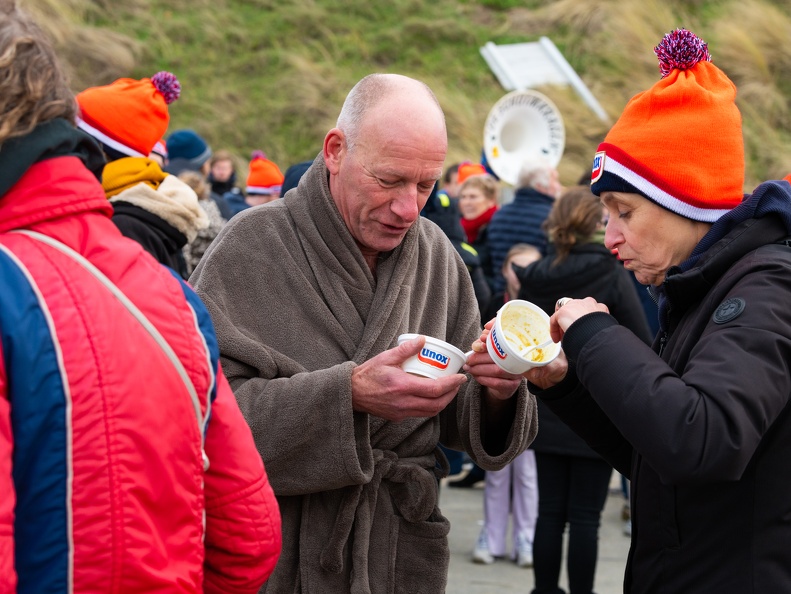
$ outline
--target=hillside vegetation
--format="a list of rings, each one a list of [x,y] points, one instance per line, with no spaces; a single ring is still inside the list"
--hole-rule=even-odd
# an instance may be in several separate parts
[[[163,69],[174,72],[183,84],[182,98],[171,106],[171,130],[191,126],[206,137],[214,149],[227,148],[240,157],[242,167],[253,149],[262,149],[284,169],[290,164],[316,156],[348,90],[361,76],[373,72],[396,72],[422,79],[435,91],[446,113],[450,144],[448,162],[479,158],[483,125],[490,108],[505,93],[478,52],[486,42],[511,43],[551,37],[614,121],[630,97],[660,79],[652,49],[665,33],[683,25],[707,41],[715,63],[737,84],[748,158],[746,192],[763,179],[781,177],[791,171],[791,2],[762,0],[683,1],[670,0],[479,0],[388,0],[289,0],[21,0],[54,38],[60,54],[68,65],[74,90],[109,82],[121,76],[144,77]],[[592,155],[607,129],[570,88],[546,87],[539,89],[559,106],[566,128],[566,148],[560,167],[562,182],[572,184],[590,167]]]

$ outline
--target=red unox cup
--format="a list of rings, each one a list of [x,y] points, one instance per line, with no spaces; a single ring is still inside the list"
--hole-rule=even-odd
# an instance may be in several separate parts
[[[513,374],[521,374],[532,368],[547,365],[557,357],[560,352],[560,344],[555,342],[542,349],[534,349],[524,356],[519,354],[529,347],[541,344],[550,339],[549,326],[549,317],[541,308],[530,302],[523,300],[510,300],[498,312],[493,326],[486,343],[487,349],[494,362],[502,369]]]
[[[431,378],[437,378],[457,373],[466,361],[466,354],[449,343],[426,335],[425,344],[418,354],[406,360],[402,365],[402,369],[410,374]],[[401,334],[397,340],[398,345],[418,337],[420,334]]]

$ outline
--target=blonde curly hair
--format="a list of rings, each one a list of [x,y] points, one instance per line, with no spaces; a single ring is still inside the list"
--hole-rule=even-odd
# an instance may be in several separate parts
[[[77,105],[51,44],[36,23],[12,1],[2,0],[0,4],[0,147],[9,139],[26,135],[41,123],[57,118],[63,118],[74,124]]]

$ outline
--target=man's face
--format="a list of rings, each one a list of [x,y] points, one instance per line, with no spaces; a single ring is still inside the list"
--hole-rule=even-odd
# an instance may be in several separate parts
[[[251,206],[255,206],[268,203],[278,199],[280,194],[248,194],[245,200]]]
[[[441,119],[433,121],[424,116],[411,121],[400,119],[384,109],[385,113],[368,115],[360,127],[354,148],[349,152],[342,134],[336,146],[336,156],[329,161],[331,193],[348,229],[366,256],[391,250],[399,245],[410,228],[417,220],[435,183],[441,176],[447,145],[444,125]]]
[[[443,187],[447,194],[451,198],[457,198],[459,195],[460,185],[458,181],[458,172],[454,172],[450,174],[450,179]]]

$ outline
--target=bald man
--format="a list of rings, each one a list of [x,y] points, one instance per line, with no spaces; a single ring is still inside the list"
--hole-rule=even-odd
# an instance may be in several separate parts
[[[326,134],[322,151],[297,186],[278,201],[245,211],[231,220],[209,249],[191,280],[210,310],[217,330],[223,367],[252,431],[280,505],[283,522],[283,552],[274,573],[262,592],[444,592],[447,577],[449,524],[437,507],[437,477],[448,469],[437,442],[465,451],[484,469],[500,469],[525,449],[537,432],[535,404],[520,377],[501,372],[485,351],[473,354],[462,372],[436,380],[405,374],[400,364],[423,349],[425,335],[445,340],[466,351],[481,332],[478,308],[467,269],[441,230],[419,214],[442,171],[447,145],[444,114],[429,87],[405,76],[376,74],[364,78],[349,92],[335,127]],[[401,333],[417,333],[421,337],[397,346]]]

